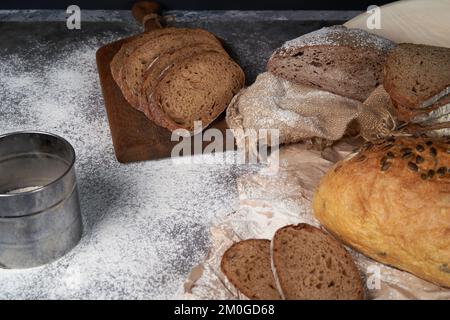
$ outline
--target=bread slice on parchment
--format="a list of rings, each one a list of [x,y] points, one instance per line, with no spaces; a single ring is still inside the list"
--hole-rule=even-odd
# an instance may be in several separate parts
[[[243,86],[245,82],[245,76],[242,70],[233,60],[216,50],[204,52],[193,56],[167,69],[162,76],[154,90],[148,109],[144,111],[150,119],[154,119],[155,123],[172,131],[179,129],[185,129],[192,133],[194,129],[194,121],[201,121],[204,128],[216,119],[226,108],[234,96]]]
[[[377,86],[383,82],[383,77],[382,73],[387,53],[395,46],[392,41],[359,29],[349,29],[343,26],[334,26],[320,29],[287,42],[273,53],[268,63],[268,71],[294,82],[328,91],[363,102]]]
[[[195,55],[208,51],[213,51],[221,53],[228,57],[228,55],[224,49],[220,47],[209,45],[211,44],[195,44],[161,54],[155,62],[145,71],[142,86],[142,91],[140,95],[140,101],[139,105],[143,107],[143,110],[147,109],[155,88],[163,75],[169,68]]]
[[[142,106],[139,105],[139,97],[142,90],[142,85],[145,72],[152,64],[156,62],[161,54],[182,48],[186,46],[197,44],[208,44],[219,49],[223,48],[220,41],[213,35],[205,30],[199,29],[189,29],[177,28],[170,32],[159,35],[134,49],[125,62],[122,71],[123,86],[128,90],[122,90],[125,97],[132,106],[142,111]]]
[[[221,270],[235,287],[246,296],[251,299],[262,300],[279,300],[281,297],[276,288],[275,280],[271,270],[270,251],[270,240],[265,240],[251,239],[238,242],[229,248],[224,254],[221,261]]]
[[[359,273],[351,257],[338,241],[320,229],[307,224],[285,226],[276,232],[271,244],[272,248],[271,252],[274,272],[279,289],[285,299],[292,300],[314,299],[327,300],[352,300],[364,298],[364,292]]]

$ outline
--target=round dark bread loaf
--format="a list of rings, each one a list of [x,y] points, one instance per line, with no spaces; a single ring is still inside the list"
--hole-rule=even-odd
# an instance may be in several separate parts
[[[322,179],[316,191],[313,201],[314,214],[324,227],[350,246],[376,260],[412,273],[421,278],[450,288],[450,141],[417,137],[392,137],[373,143],[366,143],[361,150],[350,158],[336,164]]]
[[[334,26],[320,29],[287,42],[272,54],[267,67],[269,71],[288,80],[328,91],[363,102],[377,86],[383,82],[382,72],[387,53],[395,46],[392,41],[359,29],[349,29],[343,26]]]

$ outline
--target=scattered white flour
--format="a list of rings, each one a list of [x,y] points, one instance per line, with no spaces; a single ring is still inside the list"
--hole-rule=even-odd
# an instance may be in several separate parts
[[[26,45],[12,52],[0,47],[0,134],[26,129],[48,131],[65,137],[75,148],[77,155],[76,166],[84,224],[84,235],[79,245],[62,259],[42,267],[25,270],[0,270],[0,299],[23,298],[28,299],[59,298],[104,299],[176,298],[190,269],[201,261],[209,249],[209,229],[212,224],[234,210],[237,204],[236,177],[247,170],[225,162],[221,157],[206,156],[208,165],[180,162],[174,162],[170,159],[123,165],[116,161],[98,79],[95,58],[96,49],[122,35],[105,32],[95,35],[73,37],[73,41],[63,45],[32,38]],[[228,153],[225,157],[233,157],[234,153]]]

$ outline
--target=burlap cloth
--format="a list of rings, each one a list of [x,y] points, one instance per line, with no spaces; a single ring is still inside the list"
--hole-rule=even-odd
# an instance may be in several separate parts
[[[330,142],[339,140],[346,134],[358,134],[368,139],[389,135],[395,128],[395,123],[391,115],[392,111],[389,97],[382,87],[378,87],[364,103],[325,91],[287,81],[268,72],[259,75],[253,84],[236,95],[227,109],[227,122],[230,128],[236,130],[234,134],[238,145],[245,145],[246,134],[244,130],[253,129],[257,131],[263,129],[279,129],[279,143],[283,144],[304,141],[312,138],[324,140]]]
[[[279,169],[269,166],[263,169],[259,173],[247,175],[238,179],[239,201],[239,209],[233,213],[224,221],[211,229],[211,249],[207,258],[203,263],[193,269],[184,286],[184,298],[191,299],[246,299],[225,278],[220,269],[220,260],[225,250],[235,242],[243,239],[256,238],[271,239],[276,230],[284,225],[305,222],[319,227],[318,221],[313,217],[311,210],[311,200],[313,192],[321,177],[335,162],[348,155],[360,141],[348,140],[340,142],[332,148],[327,148],[322,151],[308,150],[304,144],[298,144],[282,147],[279,156]],[[450,290],[442,288],[420,279],[408,273],[378,263],[354,251],[349,249],[357,265],[366,287],[366,298],[371,299],[450,299]]]

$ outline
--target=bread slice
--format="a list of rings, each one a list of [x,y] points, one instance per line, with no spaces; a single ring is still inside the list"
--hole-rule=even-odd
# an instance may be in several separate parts
[[[164,72],[173,66],[194,55],[208,51],[213,51],[221,53],[228,57],[228,55],[224,49],[216,46],[212,46],[209,44],[195,44],[161,54],[157,60],[145,71],[142,87],[142,91],[140,95],[140,101],[139,105],[148,110],[148,105],[155,88]]]
[[[384,70],[385,79],[384,86],[386,90],[394,101],[402,107],[414,110],[425,108],[436,108],[449,102],[450,86],[450,48],[437,47],[431,46],[404,43],[399,45],[389,53]]]
[[[125,91],[124,94],[131,105],[142,111],[142,106],[139,105],[139,97],[142,90],[142,85],[145,71],[154,63],[158,60],[159,56],[164,53],[182,48],[186,46],[197,44],[209,44],[218,48],[222,48],[221,43],[210,33],[201,29],[180,29],[173,30],[173,32],[163,34],[155,38],[136,48],[127,59],[122,71],[126,87],[129,89],[129,92]]]
[[[168,69],[162,76],[153,93],[147,112],[149,118],[154,120],[159,125],[173,131],[177,129],[185,129],[192,133],[194,129],[194,121],[201,121],[203,128],[207,126],[224,111],[233,97],[244,85],[245,77],[241,68],[233,61],[222,53],[214,51],[208,51],[194,56]]]
[[[383,82],[382,72],[388,51],[394,47],[394,42],[360,29],[349,29],[343,26],[334,26],[321,29],[287,42],[280,48],[274,52],[268,63],[268,71],[294,82],[311,86],[363,102],[377,86]]]
[[[409,44],[405,43],[400,45],[389,53],[385,68],[385,88],[392,98],[396,117],[402,121],[408,123],[407,130],[413,133],[418,132],[429,132],[434,135],[444,136],[449,134],[450,122],[450,72],[446,72],[450,67],[450,48],[446,48],[423,45]]]
[[[281,297],[276,288],[275,281],[271,268],[270,255],[270,240],[263,240],[251,239],[237,242],[227,250],[224,254],[221,261],[221,270],[235,287],[246,296],[251,299],[258,300],[279,300]]]
[[[277,281],[283,296],[289,300],[316,299],[325,300],[329,299],[338,300],[363,299],[364,293],[359,273],[351,257],[337,240],[319,229],[307,224],[285,226],[276,232],[272,241],[272,257],[274,272],[277,276]]]
[[[115,55],[112,60],[110,64],[111,73],[113,78],[118,85],[122,92],[125,92],[124,96],[130,97],[129,90],[124,79],[122,70],[124,66],[127,62],[127,60],[130,55],[135,49],[144,44],[152,41],[156,38],[164,34],[169,34],[175,32],[182,32],[186,29],[168,28],[164,28],[162,29],[155,29],[147,32],[141,33],[137,35],[132,37],[122,45],[119,51]]]

